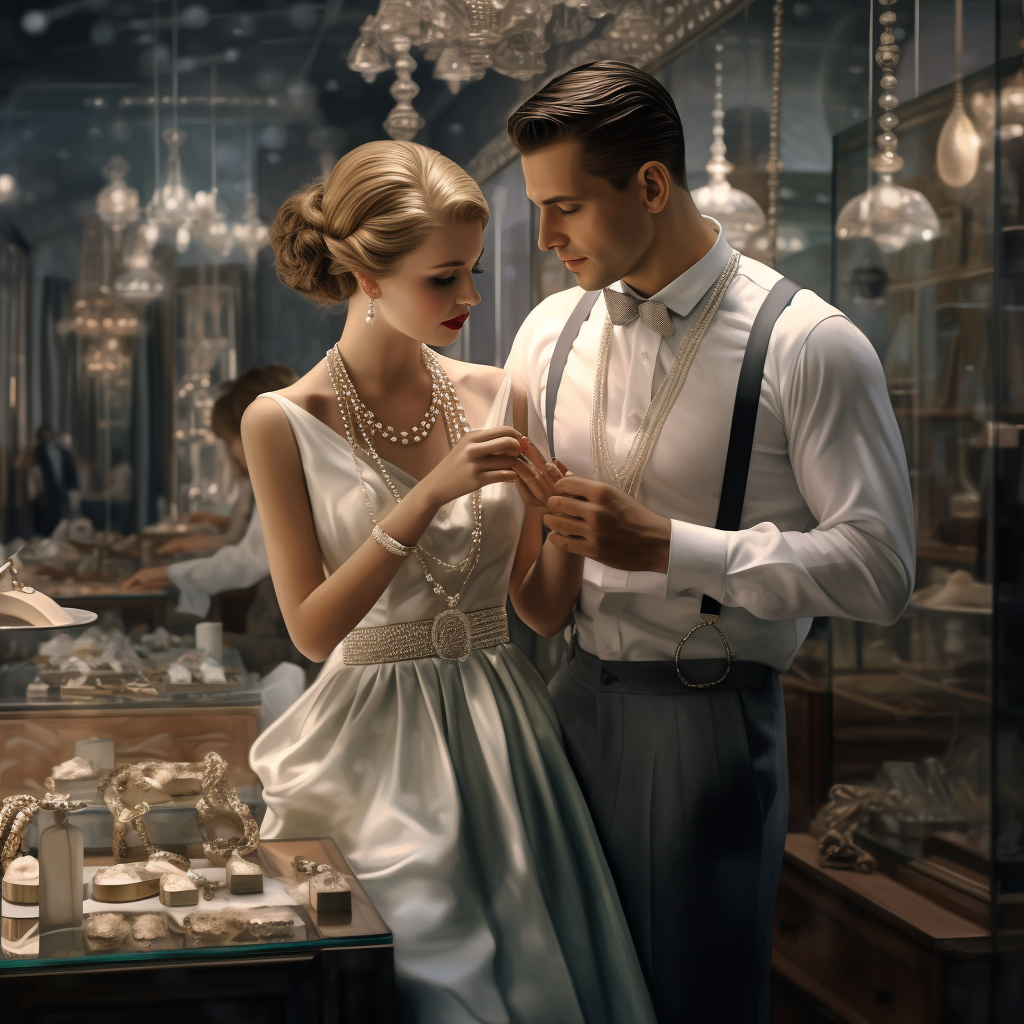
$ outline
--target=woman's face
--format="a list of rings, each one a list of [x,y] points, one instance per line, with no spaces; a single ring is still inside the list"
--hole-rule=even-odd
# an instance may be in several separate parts
[[[377,279],[381,297],[375,299],[375,324],[385,323],[395,330],[419,342],[438,347],[450,345],[457,337],[472,307],[481,301],[472,276],[482,272],[478,264],[483,248],[483,224],[475,222],[433,229],[421,247],[405,259],[391,276]],[[365,317],[365,307],[360,307],[359,300],[369,306],[365,295],[358,291],[354,313]]]

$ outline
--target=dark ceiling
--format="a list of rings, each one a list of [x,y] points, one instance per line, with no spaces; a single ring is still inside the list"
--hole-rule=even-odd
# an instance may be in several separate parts
[[[58,238],[87,211],[104,182],[101,168],[116,151],[132,165],[128,180],[146,203],[153,189],[153,131],[152,106],[154,14],[159,15],[157,48],[162,129],[170,122],[172,0],[76,0],[56,6],[51,0],[5,0],[0,6],[0,172],[14,173],[19,185],[19,200],[0,208],[0,215],[34,246]],[[178,58],[181,125],[188,136],[181,155],[186,183],[192,190],[210,187],[209,97],[212,66],[216,65],[217,95],[257,100],[252,106],[218,106],[218,170],[229,213],[239,215],[248,167],[257,161],[264,217],[284,198],[279,192],[315,175],[350,146],[385,136],[381,125],[394,103],[388,91],[394,76],[383,75],[370,85],[346,67],[346,58],[364,19],[376,11],[378,0],[328,0],[327,4],[273,0],[206,0],[201,4],[180,0]],[[431,123],[457,100],[423,63],[414,76],[422,90],[415,104],[429,121],[421,140],[428,141]],[[161,164],[166,164],[167,149],[161,144]]]

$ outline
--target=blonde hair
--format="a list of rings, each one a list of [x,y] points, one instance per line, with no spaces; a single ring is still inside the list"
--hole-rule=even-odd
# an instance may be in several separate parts
[[[458,165],[434,150],[408,141],[374,141],[355,148],[337,162],[325,182],[316,183],[292,195],[279,209],[270,233],[281,282],[320,305],[333,305],[347,300],[357,288],[356,271],[375,277],[385,277],[422,244],[431,229],[476,221],[486,224],[490,213],[478,184]]]

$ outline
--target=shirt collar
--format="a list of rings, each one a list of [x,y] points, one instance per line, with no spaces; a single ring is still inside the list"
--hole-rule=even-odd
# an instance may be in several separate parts
[[[696,263],[649,299],[663,303],[673,312],[682,317],[687,316],[714,284],[725,268],[731,256],[733,249],[726,239],[720,224],[712,218],[704,216],[704,220],[716,230],[717,237],[711,249]],[[645,297],[639,295],[622,280],[611,286],[644,302]]]

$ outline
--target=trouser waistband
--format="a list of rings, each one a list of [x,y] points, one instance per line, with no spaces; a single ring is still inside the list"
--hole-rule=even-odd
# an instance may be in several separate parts
[[[600,659],[580,648],[577,642],[573,642],[567,655],[568,668],[579,678],[601,692],[659,695],[669,695],[743,689],[761,689],[771,685],[779,673],[771,667],[757,662],[733,661],[725,679],[716,685],[701,689],[685,685],[680,678],[673,661],[608,661]],[[689,659],[678,663],[688,681],[698,683],[717,679],[725,672],[726,664],[725,659]]]

